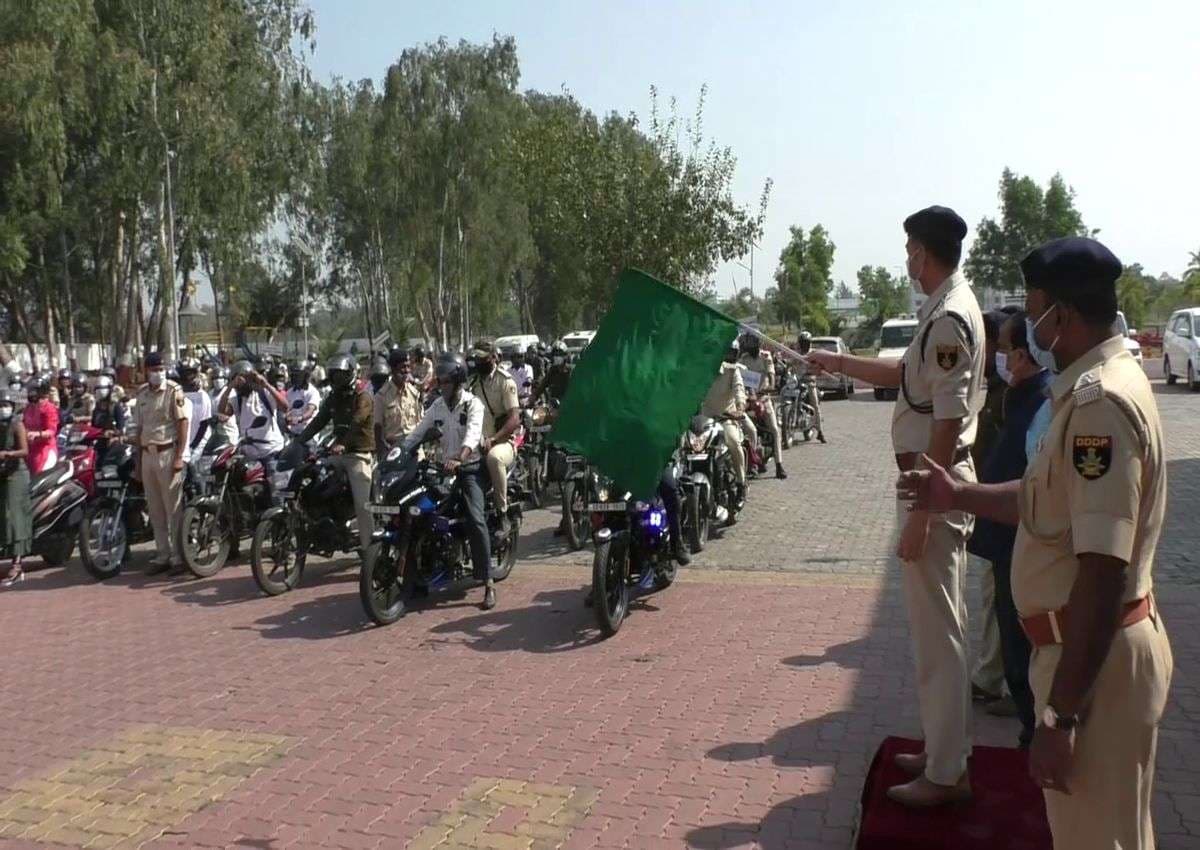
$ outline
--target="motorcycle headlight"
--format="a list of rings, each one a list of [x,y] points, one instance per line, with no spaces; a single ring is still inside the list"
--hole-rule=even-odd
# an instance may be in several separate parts
[[[609,495],[609,489],[603,486],[598,489],[597,494],[597,501],[602,502],[608,501]]]
[[[543,406],[533,410],[531,417],[531,421],[534,426],[541,426],[547,421],[548,415],[548,409]]]
[[[386,461],[395,461],[400,459],[403,454],[403,449],[400,447],[394,447],[386,454]]]
[[[697,434],[689,432],[688,435],[688,444],[690,449],[694,452],[699,452],[703,450],[706,442],[706,434]]]

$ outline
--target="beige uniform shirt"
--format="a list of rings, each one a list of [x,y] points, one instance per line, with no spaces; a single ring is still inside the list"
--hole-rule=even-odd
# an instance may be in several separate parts
[[[1124,347],[1122,336],[1113,336],[1090,351],[1057,376],[1050,388],[1054,415],[1039,448],[1022,481],[1019,496],[1021,520],[1013,554],[1012,589],[1017,611],[1024,617],[1065,607],[1080,566],[1077,556],[1085,552],[1106,555],[1128,562],[1130,570],[1125,602],[1145,597],[1152,590],[1152,565],[1165,511],[1166,479],[1161,427],[1151,387],[1142,369]]]
[[[403,388],[399,387],[390,379],[374,397],[374,423],[381,427],[384,437],[390,444],[411,433],[423,416],[422,395],[417,385],[410,380],[405,382]]]
[[[748,355],[742,355],[739,360],[739,364],[743,366],[749,372],[754,372],[761,376],[761,382],[756,392],[761,394],[775,390],[775,366],[772,358],[764,357],[761,353],[756,358]]]
[[[716,418],[725,415],[737,416],[745,412],[746,392],[742,377],[742,365],[733,363],[723,362],[717,378],[711,386],[701,405],[701,411],[703,415]]]
[[[133,417],[136,431],[140,434],[139,444],[143,446],[154,444],[158,445],[174,442],[176,438],[176,421],[186,420],[186,398],[180,385],[171,380],[164,380],[161,389],[155,392],[147,383],[139,389],[136,395],[136,403],[133,410]]]
[[[901,386],[894,409],[891,432],[894,451],[899,453],[928,451],[934,420],[963,418],[956,449],[968,447],[973,443],[977,425],[977,416],[985,401],[985,345],[983,320],[975,295],[960,272],[955,272],[928,299],[918,315],[919,323],[913,340],[902,359]]]
[[[468,386],[469,392],[483,402],[485,408],[483,430],[483,437],[492,438],[504,420],[511,411],[519,409],[518,391],[515,381],[507,370],[497,366],[486,379],[476,375],[472,377]]]

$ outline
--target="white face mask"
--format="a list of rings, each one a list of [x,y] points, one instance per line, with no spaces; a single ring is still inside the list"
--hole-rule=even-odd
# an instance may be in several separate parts
[[[998,351],[995,354],[995,367],[997,373],[1005,383],[1011,386],[1013,383],[1013,375],[1008,366],[1008,356],[1006,352]]]
[[[913,290],[919,294],[923,294],[923,290],[920,282],[920,277],[924,270],[925,258],[924,248],[918,247],[913,253],[908,255],[906,266],[906,271]]]
[[[7,421],[12,418],[14,411],[14,407],[10,405],[0,406],[0,421]]]
[[[109,398],[111,394],[111,388],[98,388],[96,391],[96,395],[99,400],[105,400]]]
[[[1059,335],[1055,337],[1048,347],[1044,349],[1037,343],[1035,332],[1038,325],[1055,309],[1056,305],[1052,304],[1035,323],[1026,316],[1027,340],[1031,356],[1038,365],[1053,372],[1058,372],[1057,362],[1052,352],[1059,339]]]
[[[147,379],[150,386],[157,387],[161,385],[165,377],[165,371],[153,370],[148,372]]]

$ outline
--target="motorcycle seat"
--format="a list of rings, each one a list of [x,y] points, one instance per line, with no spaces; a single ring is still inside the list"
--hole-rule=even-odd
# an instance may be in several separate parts
[[[38,474],[32,479],[30,487],[31,497],[35,497],[51,489],[71,477],[73,473],[72,464],[68,461],[61,461],[53,467]]]

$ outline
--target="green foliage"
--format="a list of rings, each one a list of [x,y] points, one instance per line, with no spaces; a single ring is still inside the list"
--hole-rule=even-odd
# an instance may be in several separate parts
[[[1002,174],[999,187],[1000,221],[985,217],[977,227],[976,238],[964,266],[964,272],[975,287],[985,287],[1010,292],[1019,291],[1023,285],[1019,263],[1029,251],[1048,240],[1059,237],[1089,234],[1074,204],[1074,190],[1067,185],[1060,174],[1055,174],[1044,191],[1035,181],[1026,176],[1019,176],[1006,167]]]
[[[818,224],[806,235],[802,227],[794,226],[790,228],[791,238],[781,253],[775,279],[777,286],[772,300],[777,316],[788,326],[794,324],[816,334],[827,334],[831,325],[828,307],[828,297],[833,288],[832,267],[836,247],[823,226]]]
[[[1125,268],[1117,283],[1118,308],[1124,312],[1129,327],[1136,329],[1142,327],[1146,320],[1156,280],[1144,272],[1141,264],[1133,264]]]
[[[908,312],[911,303],[910,285],[905,279],[891,274],[884,266],[864,266],[857,272],[857,277],[861,309],[864,320],[860,327],[873,335],[887,319]]]

